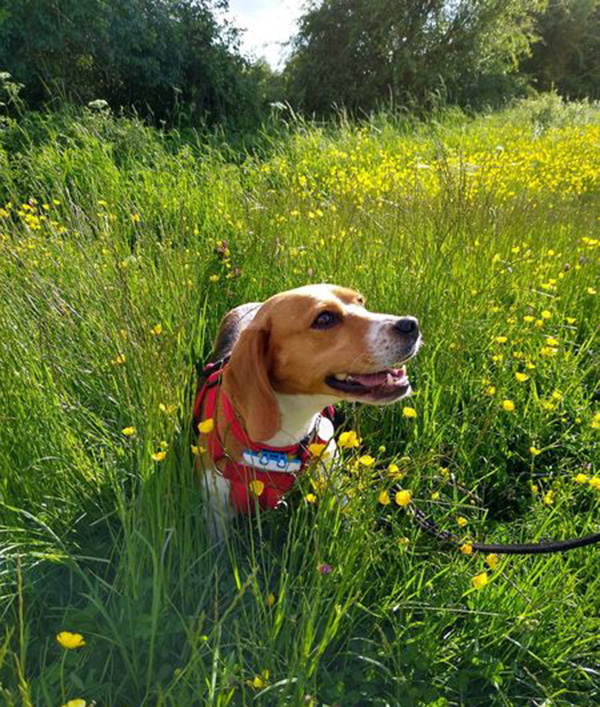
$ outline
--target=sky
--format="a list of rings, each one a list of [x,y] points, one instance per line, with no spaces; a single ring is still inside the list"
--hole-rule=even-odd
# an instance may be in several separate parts
[[[242,35],[241,49],[244,53],[255,58],[264,57],[273,68],[282,68],[287,51],[280,45],[289,39],[295,32],[295,21],[300,15],[304,0],[229,0],[229,10],[228,15],[237,27],[247,30]]]

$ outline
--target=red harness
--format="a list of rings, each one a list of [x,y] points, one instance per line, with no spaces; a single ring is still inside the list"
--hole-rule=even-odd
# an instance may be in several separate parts
[[[244,452],[264,460],[275,457],[281,461],[284,455],[291,461],[300,461],[300,468],[287,472],[284,465],[281,471],[263,470],[252,465],[234,461],[228,456],[215,425],[206,436],[208,454],[221,475],[230,481],[230,501],[239,513],[249,513],[254,509],[256,497],[261,509],[275,508],[286,493],[292,489],[298,477],[304,470],[311,455],[308,448],[312,442],[326,444],[328,440],[323,440],[318,437],[320,417],[314,428],[305,438],[295,445],[273,448],[253,442],[237,418],[231,401],[224,391],[220,389],[221,377],[228,363],[221,361],[207,365],[204,369],[209,375],[197,395],[194,407],[194,432],[198,434],[198,424],[203,420],[214,419],[220,390],[220,403],[229,431],[244,447]],[[252,492],[250,485],[254,481],[262,482],[263,486],[258,488],[256,493]],[[333,419],[333,408],[330,406],[321,413]],[[223,458],[227,459],[223,469],[217,467],[217,462]]]

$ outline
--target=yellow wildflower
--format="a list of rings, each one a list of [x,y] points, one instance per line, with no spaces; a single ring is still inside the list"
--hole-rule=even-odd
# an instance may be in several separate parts
[[[514,402],[508,399],[506,399],[502,401],[501,405],[503,410],[507,412],[512,412],[515,410],[515,406]]]
[[[597,294],[597,290],[596,289],[592,287],[588,287],[586,291],[588,295],[595,295]]]
[[[152,454],[152,459],[157,462],[161,462],[162,461],[166,458],[167,452],[163,450],[164,451],[158,451]]]
[[[269,670],[263,670],[260,675],[256,675],[253,679],[246,681],[249,686],[254,688],[258,690],[258,689],[262,689],[267,686],[269,675]]]
[[[500,344],[505,343],[508,341],[508,337],[506,336],[496,336],[494,339],[495,342]]]
[[[543,319],[550,319],[552,315],[550,311],[548,310],[543,310],[541,313],[542,320]]]
[[[274,594],[270,593],[267,597],[266,599],[266,603],[269,608],[272,608],[276,602],[276,598]]]
[[[498,565],[500,561],[500,558],[495,554],[490,554],[486,556],[485,561],[488,566],[493,570],[495,570]]]
[[[257,479],[250,481],[249,486],[250,490],[258,497],[260,497],[264,491],[265,485],[262,481]]]
[[[162,324],[158,323],[150,330],[151,335],[156,336],[162,334],[163,330]]]
[[[531,446],[529,449],[530,454],[535,457],[541,454],[541,450],[535,447],[536,446]]]
[[[378,498],[378,503],[385,506],[385,505],[389,505],[391,503],[390,498],[390,497],[387,491],[384,490],[379,493]]]
[[[219,278],[219,276],[218,274],[214,274],[209,277],[209,281],[213,283],[214,283],[218,282]]]
[[[317,499],[316,495],[312,493],[309,493],[305,495],[305,499],[308,503],[312,504],[316,503]]]
[[[496,387],[494,386],[488,386],[485,391],[486,394],[490,396],[494,396],[496,393]]]
[[[376,460],[371,456],[369,455],[364,455],[360,457],[359,456],[358,463],[366,467],[372,467]]]
[[[208,434],[213,431],[214,427],[214,418],[208,418],[198,423],[198,429],[200,433],[204,434]]]
[[[410,490],[402,490],[397,492],[395,496],[395,500],[396,504],[402,507],[406,507],[406,506],[410,505],[412,498],[412,494]]]
[[[482,572],[471,578],[471,584],[475,590],[479,590],[485,587],[488,583],[488,577],[487,572]]]
[[[586,474],[582,473],[578,473],[575,477],[574,479],[576,483],[581,484],[585,484],[588,482],[589,478]]]
[[[468,523],[468,519],[462,516],[460,516],[456,518],[457,522],[457,523],[461,528],[466,526]]]
[[[126,436],[133,436],[136,432],[136,431],[135,427],[131,426],[122,429],[122,434]]]
[[[459,547],[460,552],[466,555],[471,555],[473,552],[473,548],[472,544],[468,543],[464,543]]]
[[[64,707],[86,707],[87,704],[85,700],[80,698],[76,698],[76,699],[69,700],[68,702],[61,706]]]
[[[559,343],[558,340],[552,337],[547,337],[545,340],[546,345],[553,347],[557,347]]]
[[[416,418],[417,416],[417,410],[413,408],[407,406],[403,408],[403,413],[404,417],[409,418]]]
[[[397,478],[402,476],[402,474],[398,465],[392,462],[388,465],[387,470],[389,475],[393,478]]]
[[[600,490],[600,477],[597,476],[593,477],[589,480],[589,485],[596,490]]]
[[[515,375],[517,381],[520,382],[525,382],[529,379],[529,375],[525,373],[521,372],[516,372]]]
[[[554,503],[555,497],[555,493],[553,490],[549,490],[545,495],[543,501],[544,505],[553,505]]]
[[[85,645],[85,639],[81,634],[77,633],[72,633],[68,631],[62,631],[56,635],[56,639],[59,644],[64,648],[70,650],[75,649],[81,647]]]
[[[341,448],[354,448],[359,446],[361,440],[359,439],[357,433],[353,430],[343,432],[339,435],[338,442],[338,446]]]

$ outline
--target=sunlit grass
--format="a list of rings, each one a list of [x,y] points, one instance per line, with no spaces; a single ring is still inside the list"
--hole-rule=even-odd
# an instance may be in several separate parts
[[[78,698],[101,705],[312,704],[591,704],[599,698],[597,627],[600,560],[594,548],[568,555],[490,560],[467,551],[470,540],[523,541],[583,534],[597,528],[600,493],[600,117],[597,111],[540,101],[475,121],[453,115],[422,126],[378,117],[360,127],[296,125],[263,135],[258,153],[233,160],[228,150],[148,130],[135,122],[92,114],[22,119],[7,126],[2,138],[0,236],[0,422],[1,616],[0,699],[4,704],[57,705]],[[284,508],[241,526],[222,551],[211,549],[204,534],[190,431],[193,364],[207,354],[220,317],[232,306],[317,280],[335,282],[362,290],[371,309],[419,316],[427,344],[410,368],[415,397],[388,409],[347,406],[343,458],[338,473],[350,502],[343,513],[332,490],[307,476]],[[419,532],[405,508],[412,501],[463,540],[463,552],[442,546]],[[62,630],[83,635],[85,646],[66,649],[55,638]]]

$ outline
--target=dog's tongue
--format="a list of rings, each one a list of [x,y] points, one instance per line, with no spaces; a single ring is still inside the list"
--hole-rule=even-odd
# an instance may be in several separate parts
[[[388,376],[391,376],[394,380],[396,382],[403,377],[404,373],[401,369],[389,369],[370,374],[355,374],[352,376],[354,380],[365,386],[370,387],[383,385],[388,382]]]

